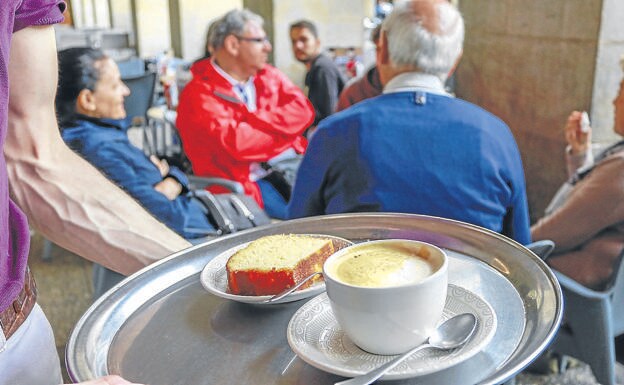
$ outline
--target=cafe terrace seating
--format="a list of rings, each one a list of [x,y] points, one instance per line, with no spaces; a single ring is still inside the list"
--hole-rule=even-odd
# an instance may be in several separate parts
[[[615,385],[615,337],[624,334],[624,265],[622,261],[624,254],[623,250],[611,281],[600,291],[589,289],[561,273],[553,269],[562,287],[564,299],[564,320],[551,349],[557,353],[569,355],[589,364],[598,382],[604,385]]]
[[[155,96],[156,74],[152,72],[145,72],[141,74],[128,77],[122,77],[122,79],[131,92],[124,100],[124,105],[128,118],[132,119],[138,117],[143,118],[146,122],[148,109],[154,104]]]

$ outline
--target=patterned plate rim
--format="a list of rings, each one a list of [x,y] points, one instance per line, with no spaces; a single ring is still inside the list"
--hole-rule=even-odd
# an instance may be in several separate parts
[[[309,364],[324,371],[346,377],[352,377],[363,374],[392,359],[394,356],[375,355],[364,351],[355,346],[342,331],[335,320],[326,293],[322,293],[305,303],[292,317],[287,328],[288,343],[295,354]],[[497,317],[491,305],[478,295],[457,285],[449,284],[446,304],[441,322],[461,312],[471,312],[477,316],[478,323],[475,335],[465,346],[451,353],[426,349],[412,356],[382,377],[383,380],[394,380],[418,377],[450,368],[471,358],[481,351],[493,339],[497,326]],[[315,328],[310,324],[316,320],[325,324]],[[331,347],[341,347],[343,351],[331,352]],[[439,362],[434,362],[437,357]]]

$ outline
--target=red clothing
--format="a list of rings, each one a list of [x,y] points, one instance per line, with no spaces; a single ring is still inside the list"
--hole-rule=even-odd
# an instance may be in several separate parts
[[[379,74],[376,65],[370,69],[361,77],[348,84],[341,93],[336,108],[336,112],[343,110],[363,100],[377,96],[381,94],[383,90],[383,87],[379,78]]]
[[[218,73],[210,60],[202,60],[191,67],[193,78],[181,93],[176,122],[186,153],[192,164],[195,175],[222,177],[242,182],[246,193],[254,197],[259,204],[263,205],[259,187],[249,179],[250,165],[254,162],[264,162],[292,147],[299,153],[304,153],[307,143],[302,134],[314,119],[314,109],[304,94],[283,74],[274,67],[267,65],[255,76],[254,83],[256,90],[257,110],[251,113],[234,92],[231,83]]]

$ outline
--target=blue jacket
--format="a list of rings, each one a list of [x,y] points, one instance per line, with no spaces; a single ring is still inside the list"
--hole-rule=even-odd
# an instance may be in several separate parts
[[[386,94],[361,102],[322,121],[313,136],[298,172],[289,207],[289,218],[336,213],[374,211],[415,213],[449,218],[475,224],[504,234],[524,244],[530,243],[529,218],[522,161],[515,141],[508,127],[498,118],[473,104],[447,96],[420,92],[400,92]]]
[[[125,120],[97,119],[79,116],[74,125],[63,129],[62,136],[65,142],[73,149],[129,194],[158,219],[183,237],[190,239],[205,236],[216,232],[203,212],[200,204],[189,196],[185,195],[188,179],[180,170],[172,166],[168,175],[178,180],[182,184],[184,192],[172,201],[154,189],[155,185],[163,179],[158,169],[142,151],[130,143],[127,134],[128,125]]]

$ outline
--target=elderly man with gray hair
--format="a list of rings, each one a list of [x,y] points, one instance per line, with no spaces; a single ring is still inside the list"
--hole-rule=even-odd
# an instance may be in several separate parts
[[[192,164],[195,175],[218,177],[235,180],[243,185],[246,193],[254,198],[273,218],[285,218],[286,204],[290,194],[290,186],[278,185],[268,178],[260,163],[287,159],[298,160],[297,155],[304,152],[308,141],[301,135],[313,121],[314,109],[302,91],[277,69],[266,63],[272,47],[263,28],[263,19],[249,10],[237,10],[229,12],[215,22],[209,37],[212,56],[195,63],[191,69],[193,78],[181,93],[176,124],[183,142],[184,149]]]
[[[481,108],[448,94],[442,84],[453,71],[461,57],[464,34],[463,19],[455,7],[445,0],[415,0],[400,3],[383,22],[377,62],[381,81],[384,87],[382,95],[361,102],[324,120],[313,137],[299,169],[289,208],[289,218],[349,212],[376,211],[415,213],[451,218],[478,225],[504,234],[524,244],[530,242],[528,207],[521,158],[514,138],[504,122]]]

